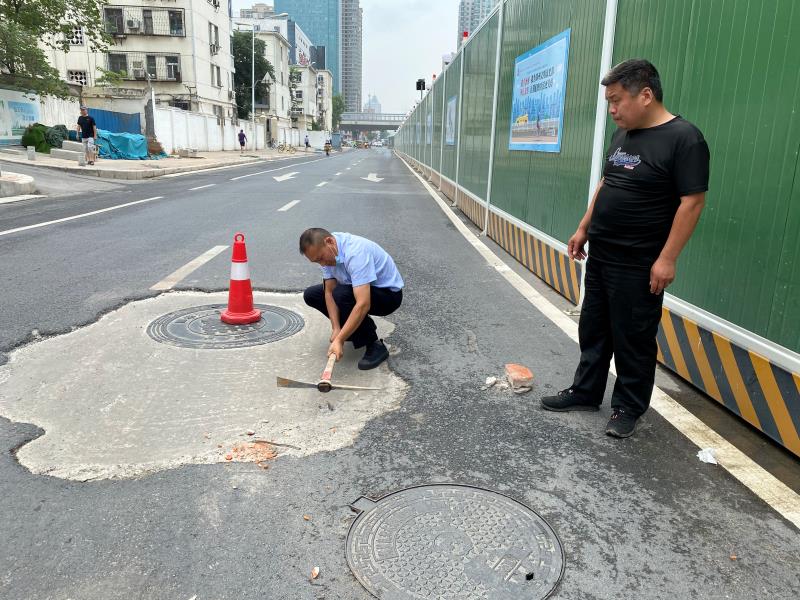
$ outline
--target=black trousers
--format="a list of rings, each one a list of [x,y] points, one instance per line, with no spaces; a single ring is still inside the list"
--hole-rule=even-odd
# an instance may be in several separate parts
[[[369,313],[347,341],[352,342],[355,348],[360,348],[377,340],[376,325],[369,315],[384,316],[391,314],[401,306],[403,294],[401,290],[396,292],[386,288],[372,287]],[[337,284],[333,292],[333,297],[339,311],[340,319],[340,326],[344,326],[350,314],[356,303],[352,286]],[[307,288],[304,293],[304,300],[308,306],[315,308],[328,317],[327,307],[325,303],[324,287],[321,283]]]
[[[610,406],[624,408],[636,417],[647,411],[654,383],[657,354],[656,334],[661,317],[663,294],[655,295],[649,292],[649,270],[618,266],[593,260],[589,257],[585,279],[585,296],[579,323],[580,362],[576,371],[572,388],[575,393],[599,405],[602,401],[606,386],[611,357],[614,356],[617,375]]]

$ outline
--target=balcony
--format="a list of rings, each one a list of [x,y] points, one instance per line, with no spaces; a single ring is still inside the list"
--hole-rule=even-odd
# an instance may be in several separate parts
[[[104,11],[105,32],[118,39],[130,35],[186,37],[184,10],[179,8],[169,9],[168,8],[127,6],[105,6]]]
[[[167,53],[117,52],[109,52],[106,57],[107,69],[116,72],[124,72],[123,79],[130,80],[147,80],[167,82],[181,82],[180,55]]]

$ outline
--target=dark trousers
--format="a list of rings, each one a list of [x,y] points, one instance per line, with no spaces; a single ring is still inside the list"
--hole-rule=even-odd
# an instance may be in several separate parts
[[[347,341],[352,342],[355,348],[360,348],[377,340],[376,325],[369,315],[384,316],[391,314],[401,306],[403,294],[401,290],[396,292],[385,288],[380,288],[372,286],[369,312],[360,325]],[[340,325],[343,328],[356,302],[352,286],[337,284],[333,291],[333,297],[339,311]],[[324,287],[321,283],[307,288],[304,293],[304,300],[308,306],[315,308],[327,317],[329,316],[325,302]]]
[[[661,317],[663,294],[655,295],[649,292],[649,270],[618,266],[588,259],[585,280],[585,297],[581,311],[579,325],[580,360],[572,388],[575,393],[599,405],[602,401],[606,386],[611,357],[614,356],[617,376],[611,399],[611,406],[625,409],[635,416],[639,416],[647,410],[654,383],[657,354],[656,334]]]

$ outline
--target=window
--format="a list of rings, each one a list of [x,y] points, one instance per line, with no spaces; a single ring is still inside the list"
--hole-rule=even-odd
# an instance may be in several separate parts
[[[120,34],[124,33],[124,27],[123,12],[122,8],[104,8],[105,20],[105,28],[107,33],[116,34]]]
[[[109,53],[108,56],[108,69],[111,71],[118,72],[123,71],[127,73],[128,68],[127,63],[127,58],[125,54],[117,54]]]
[[[165,59],[166,63],[167,79],[170,80],[180,81],[180,67],[179,56],[173,55],[168,55]]]
[[[87,85],[87,75],[86,71],[68,70],[67,73],[69,82],[76,83],[82,85]]]
[[[147,72],[150,78],[157,79],[157,66],[156,57],[153,55],[147,55],[146,60]]]
[[[215,67],[212,63],[212,65],[210,65],[211,86],[215,85]]]
[[[152,35],[154,33],[153,20],[153,15],[152,10],[148,9],[143,9],[142,14],[143,14],[143,18],[144,34],[148,35]]]
[[[296,89],[295,94],[296,99],[301,100],[303,99],[303,91],[301,90],[297,90]]]
[[[72,34],[69,38],[69,44],[73,46],[79,46],[84,44],[83,28],[79,27],[76,27],[72,29]]]
[[[215,68],[216,72],[216,80],[217,84],[215,84],[219,87],[222,87],[221,74],[221,70],[220,66],[216,66]]]
[[[180,11],[169,11],[170,34],[174,36],[184,36],[183,19],[183,13]]]

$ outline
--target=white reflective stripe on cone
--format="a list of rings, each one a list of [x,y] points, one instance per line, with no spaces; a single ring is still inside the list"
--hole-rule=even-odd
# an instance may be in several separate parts
[[[231,273],[230,280],[248,280],[250,279],[248,263],[232,262],[231,267]]]

